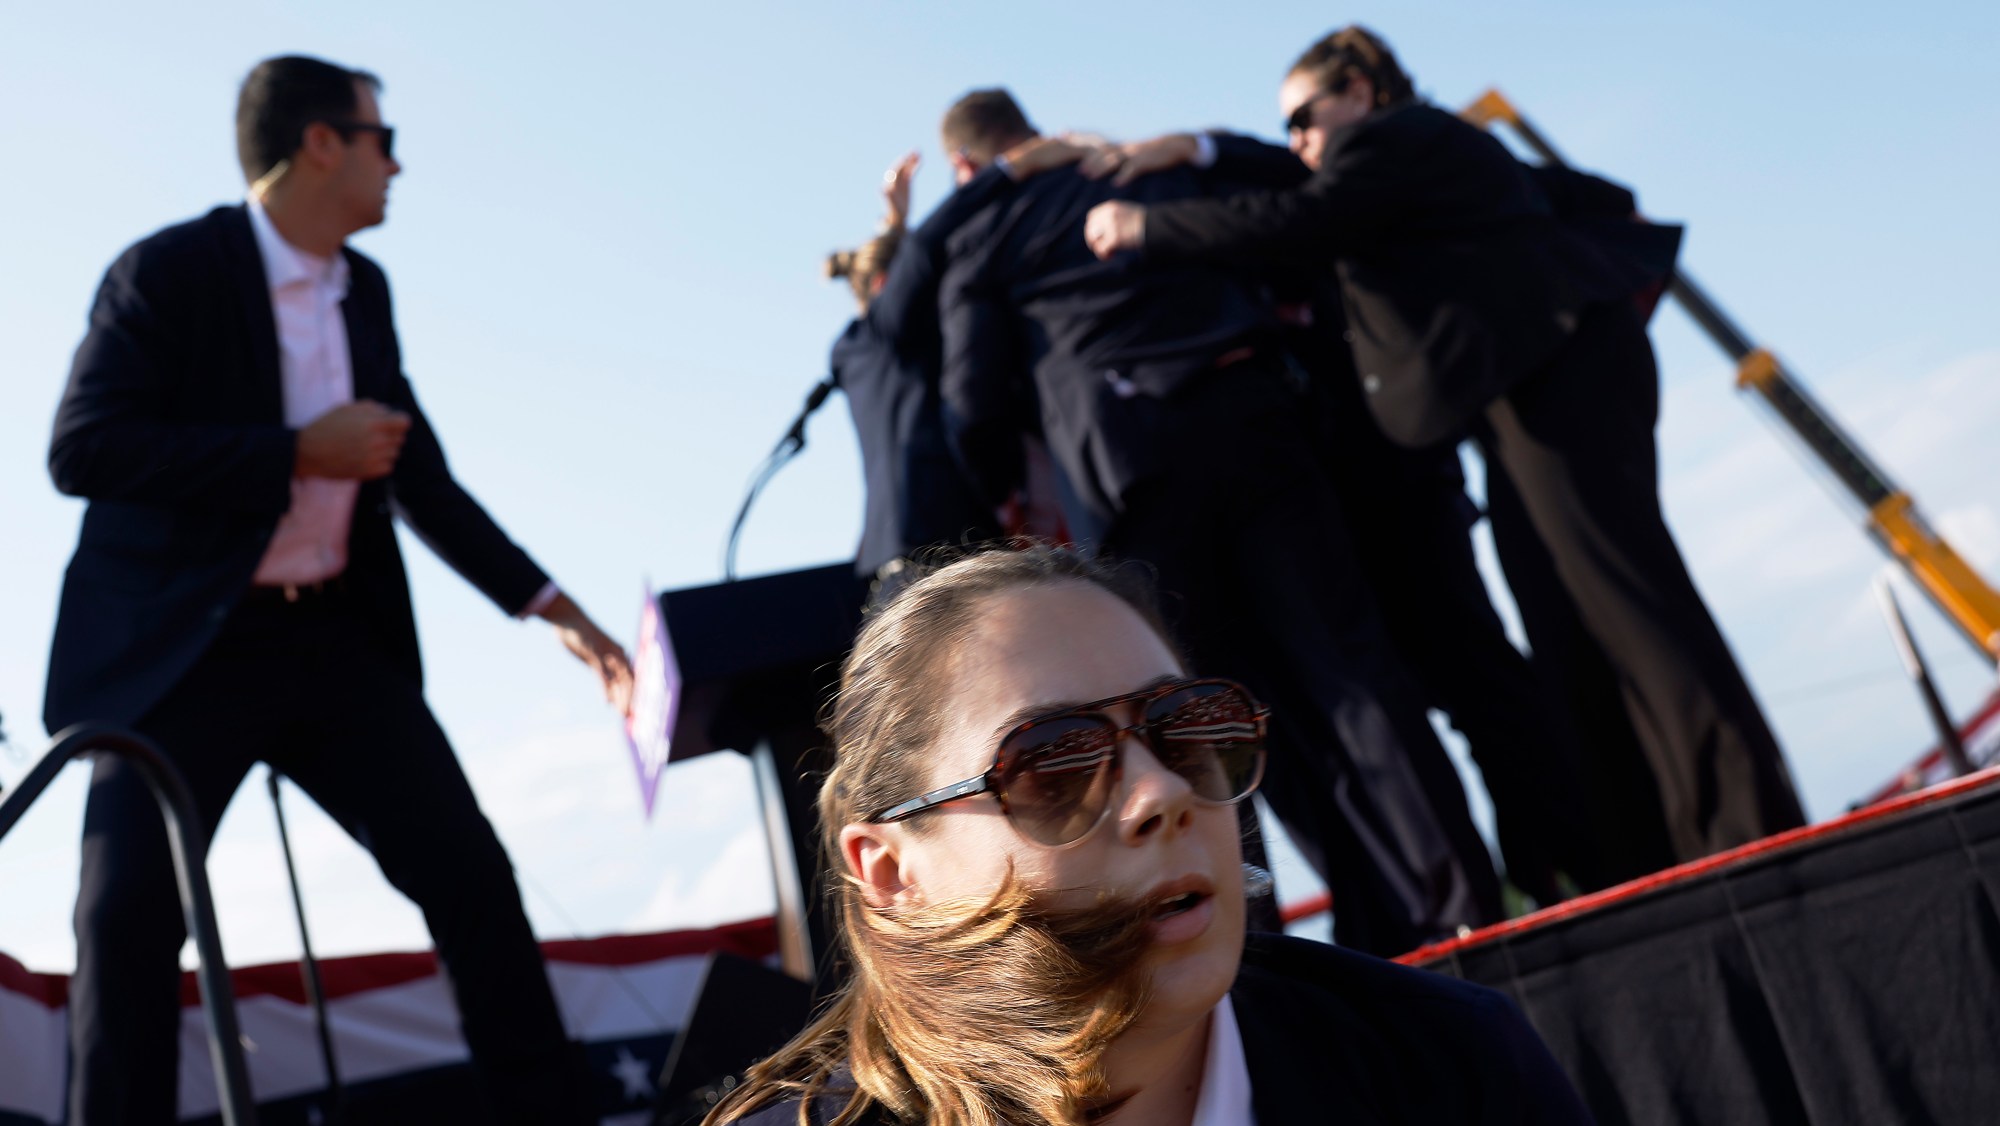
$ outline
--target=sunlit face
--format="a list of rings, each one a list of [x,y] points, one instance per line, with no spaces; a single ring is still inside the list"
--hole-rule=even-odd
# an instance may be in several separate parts
[[[1101,892],[1162,902],[1191,890],[1199,895],[1193,907],[1163,911],[1154,925],[1154,999],[1146,1020],[1170,1026],[1201,1018],[1227,990],[1237,970],[1245,928],[1239,833],[1235,808],[1197,801],[1186,780],[1164,768],[1139,739],[1128,736],[1116,795],[1106,817],[1083,840],[1058,848],[1037,845],[1017,833],[991,794],[938,806],[918,832],[914,822],[849,827],[845,852],[880,898],[924,902],[986,897],[1001,885],[1011,865],[1020,880],[1055,905],[1087,905]],[[998,741],[1024,717],[1113,697],[1186,675],[1173,653],[1143,618],[1120,599],[1086,582],[1065,581],[995,595],[979,609],[977,637],[959,652],[946,678],[945,727],[923,786],[930,790],[981,774],[993,764]],[[881,848],[895,852],[893,868],[878,861],[871,881],[866,849],[856,849],[856,833],[882,838]]]
[[[385,220],[389,181],[401,172],[401,164],[382,153],[380,135],[367,131],[357,131],[347,137],[340,163],[334,174],[335,191],[354,230],[380,225]],[[357,100],[353,120],[364,124],[382,124],[382,119],[375,93],[368,83],[356,81]]]
[[[1289,147],[1307,166],[1316,170],[1321,167],[1333,132],[1366,116],[1373,109],[1374,91],[1368,79],[1355,77],[1338,93],[1326,91],[1314,76],[1301,72],[1292,72],[1284,79],[1279,92],[1279,112],[1289,124],[1303,108],[1306,112],[1304,128],[1289,128]]]

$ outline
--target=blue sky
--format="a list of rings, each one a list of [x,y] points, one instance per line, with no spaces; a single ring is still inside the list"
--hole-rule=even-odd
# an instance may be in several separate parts
[[[643,582],[667,588],[717,579],[722,539],[746,478],[816,377],[849,309],[844,290],[818,279],[820,256],[872,230],[880,172],[905,150],[921,149],[920,212],[948,182],[933,139],[937,114],[967,87],[1008,83],[1040,124],[1133,136],[1189,125],[1276,131],[1275,86],[1292,56],[1335,23],[1359,19],[1385,33],[1428,95],[1455,106],[1497,83],[1577,162],[1635,185],[1649,214],[1689,223],[1685,265],[1758,339],[1773,346],[1988,575],[2000,575],[2000,529],[1990,436],[2000,421],[2000,336],[1992,326],[2000,106],[1990,87],[2000,16],[1994,5],[1730,4],[1180,4],[835,5],[393,4],[357,0],[333,9],[296,3],[50,4],[0,15],[0,216],[0,529],[0,708],[16,747],[0,753],[0,784],[16,782],[45,743],[37,718],[54,601],[81,507],[53,493],[41,464],[49,420],[97,278],[120,248],[151,230],[240,196],[230,124],[236,82],[259,57],[300,50],[379,71],[407,171],[394,187],[388,224],[355,240],[391,273],[408,370],[464,482],[610,630],[632,635]],[[740,763],[725,755],[670,771],[654,822],[641,823],[626,750],[587,677],[540,626],[510,622],[415,544],[409,555],[434,704],[519,866],[534,922],[547,935],[721,922],[769,903]],[[1731,384],[1728,364],[1671,308],[1655,324],[1666,389],[1661,441],[1667,510],[1702,585],[1770,712],[1815,816],[1828,817],[1888,776],[1928,739],[1922,710],[1899,676],[1866,590],[1882,561],[1846,511]],[[773,484],[743,538],[746,574],[845,557],[858,533],[859,481],[849,426],[836,406],[814,421],[811,450]],[[0,948],[41,968],[65,968],[83,778],[78,767],[0,850]],[[332,825],[295,800],[292,810],[321,946],[336,952],[422,945],[421,923]],[[221,828],[213,855],[231,957],[255,961],[295,952],[267,802],[247,787]],[[1912,611],[1953,706],[1966,711],[1991,689],[1992,674],[1923,607]]]

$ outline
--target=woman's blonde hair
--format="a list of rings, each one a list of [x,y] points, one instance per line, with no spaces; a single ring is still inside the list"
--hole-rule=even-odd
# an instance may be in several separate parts
[[[864,309],[873,299],[878,278],[886,275],[905,232],[903,225],[895,224],[857,248],[832,252],[824,262],[823,269],[826,278],[847,280],[857,300]]]
[[[830,879],[831,911],[854,973],[826,1010],[789,1045],[751,1070],[744,1084],[705,1119],[715,1126],[785,1097],[800,1097],[800,1124],[816,1096],[848,1099],[833,1126],[862,1121],[872,1111],[885,1111],[897,1121],[945,1126],[1082,1126],[1110,1095],[1100,1063],[1108,1046],[1137,1019],[1146,1001],[1147,916],[1132,904],[1108,899],[1084,910],[1052,911],[1011,877],[991,899],[890,909],[868,905],[851,875]],[[1101,567],[1066,549],[1034,545],[1024,550],[985,550],[934,569],[872,615],[843,667],[840,688],[825,721],[836,759],[818,797],[825,856],[840,857],[839,831],[924,789],[930,752],[943,731],[945,680],[990,598],[1012,591],[1062,583],[1086,583],[1119,597],[1168,638],[1145,585],[1126,572]],[[853,1086],[833,1086],[837,1073],[850,1067]],[[925,818],[907,822],[911,832],[925,832]]]

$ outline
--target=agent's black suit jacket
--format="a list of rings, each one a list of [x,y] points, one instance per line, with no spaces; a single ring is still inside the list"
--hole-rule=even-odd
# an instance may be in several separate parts
[[[1213,369],[1218,358],[1268,333],[1271,324],[1263,303],[1249,285],[1222,268],[1157,264],[1126,255],[1100,262],[1084,243],[1081,224],[1090,207],[1109,198],[1129,198],[1150,204],[1196,196],[1206,189],[1201,177],[1186,169],[1152,176],[1120,190],[1067,168],[1041,174],[981,209],[953,235],[941,298],[945,356],[942,383],[947,423],[956,449],[987,501],[998,504],[1020,483],[1020,433],[1039,429],[1083,512],[1071,527],[1106,527],[1122,510],[1126,490],[1156,473],[1171,451],[1160,449],[1158,416],[1182,383]],[[1029,412],[1039,409],[1039,428]]]
[[[104,277],[55,420],[48,464],[58,490],[88,499],[78,547],[66,574],[49,671],[43,718],[52,732],[82,719],[134,723],[162,698],[197,660],[246,589],[279,521],[290,506],[297,434],[284,425],[278,340],[264,268],[245,207],[236,205],[158,232],[122,253]],[[391,514],[399,514],[443,559],[508,612],[524,609],[548,578],[456,482],[402,369],[386,276],[373,261],[348,248],[352,283],[342,309],[348,331],[355,399],[371,399],[412,415],[413,424],[392,477],[362,485],[354,513],[345,578],[386,658],[420,682],[419,648]]]
[[[1006,190],[1011,181],[995,167],[980,174],[946,198],[921,225],[906,232],[878,293],[835,343],[830,360],[833,379],[846,395],[856,429],[866,488],[863,531],[857,557],[857,573],[868,577],[889,561],[932,543],[982,540],[999,534],[992,509],[980,501],[952,454],[943,423],[938,387],[942,351],[938,300],[948,238],[971,214]]]
[[[1251,1081],[1254,1113],[1260,1126],[1329,1122],[1341,1126],[1588,1126],[1593,1120],[1551,1054],[1511,1000],[1485,987],[1408,968],[1333,946],[1275,935],[1251,934],[1232,996]],[[793,1126],[798,1102],[786,1100],[741,1119],[743,1126]],[[831,1122],[845,1103],[845,1096],[822,1096],[811,1110],[813,1126]],[[879,1115],[863,1123],[887,1125]]]
[[[1336,132],[1320,169],[1302,186],[1236,194],[1225,199],[1168,203],[1147,209],[1144,255],[1157,261],[1238,261],[1249,258],[1333,264],[1338,273],[1364,390],[1384,432],[1404,445],[1421,446],[1462,437],[1476,413],[1554,355],[1588,305],[1627,299],[1659,280],[1657,271],[1560,221],[1538,179],[1494,138],[1446,111],[1420,102],[1384,109]],[[1677,229],[1650,228],[1671,258]],[[1589,185],[1557,182],[1553,187],[1593,191]],[[1224,147],[1219,169],[1241,150]]]

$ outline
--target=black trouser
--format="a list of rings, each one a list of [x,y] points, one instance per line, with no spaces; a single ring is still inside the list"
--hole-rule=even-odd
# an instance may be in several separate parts
[[[1328,435],[1322,452],[1349,522],[1358,557],[1381,608],[1387,630],[1431,705],[1444,713],[1465,739],[1494,806],[1498,844],[1510,881],[1545,906],[1561,898],[1560,871],[1587,891],[1613,882],[1601,862],[1582,782],[1579,745],[1552,713],[1531,666],[1508,638],[1477,567],[1469,532],[1476,512],[1465,495],[1455,447],[1413,452],[1393,445],[1377,431],[1351,375],[1337,385],[1315,387],[1325,402]]]
[[[335,592],[296,603],[252,598],[236,609],[213,645],[166,698],[137,724],[185,775],[207,835],[254,763],[267,760],[287,775],[372,853],[387,879],[422,908],[455,995],[471,1056],[494,1106],[489,1120],[525,1124],[589,1122],[580,1051],[567,1041],[509,861],[417,687],[374,648],[348,599]],[[76,911],[77,961],[70,1002],[72,1061],[70,1122],[92,1126],[165,1126],[175,1121],[179,996],[178,953],[186,935],[158,806],[139,774],[119,758],[98,759],[85,813],[81,887]],[[227,904],[231,889],[219,886],[216,898]]]
[[[1685,861],[1803,824],[1803,815],[1782,755],[1742,674],[1686,570],[1659,506],[1655,440],[1660,388],[1653,353],[1637,311],[1619,303],[1588,309],[1572,339],[1549,365],[1523,380],[1487,410],[1494,455],[1518,491],[1520,501],[1585,629],[1617,670],[1628,712],[1651,763],[1675,851]]]
[[[1529,662],[1551,716],[1579,749],[1580,775],[1603,883],[1624,882],[1673,866],[1677,860],[1648,755],[1633,726],[1617,670],[1585,625],[1530,520],[1510,479],[1492,453],[1490,435],[1482,435],[1481,446],[1486,462],[1486,509],[1498,561],[1516,605],[1531,652]]]
[[[1420,697],[1394,652],[1353,558],[1337,504],[1313,453],[1307,416],[1283,376],[1253,361],[1205,377],[1160,406],[1156,438],[1173,453],[1168,470],[1131,490],[1106,542],[1112,554],[1156,567],[1168,617],[1201,671],[1241,679],[1274,708],[1266,799],[1334,894],[1336,933],[1343,944],[1371,952],[1398,953],[1464,925],[1479,926],[1499,917],[1498,881],[1469,815],[1456,773],[1431,727]]]

